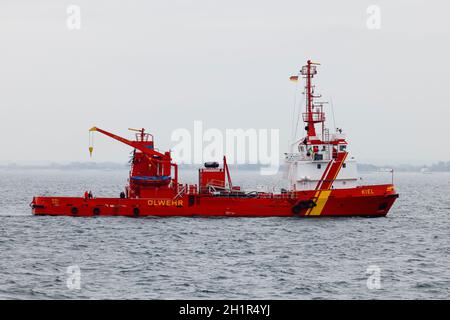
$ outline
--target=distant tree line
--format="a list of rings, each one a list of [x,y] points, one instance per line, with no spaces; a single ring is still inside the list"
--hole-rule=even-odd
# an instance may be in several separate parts
[[[435,172],[450,172],[450,161],[444,162],[446,161],[440,161],[431,165],[414,165],[406,164],[391,166],[389,165],[381,166],[370,164],[358,164],[358,170],[364,172],[382,171],[383,170],[394,169],[394,171],[405,172],[418,172],[422,171]]]
[[[129,168],[129,163],[103,162],[72,162],[70,163],[57,163],[37,164],[33,165],[29,164],[18,164],[14,163],[0,164],[0,169],[11,169],[15,170],[30,169],[46,169],[69,170],[124,170]],[[391,166],[393,165],[384,165],[384,166],[362,163],[358,163],[358,170],[361,172],[366,172],[387,171],[393,169],[398,172],[418,172],[422,171],[437,172],[450,172],[450,161],[440,161],[430,165],[414,165],[406,164]],[[238,170],[255,171],[260,170],[261,166],[257,164],[249,164],[235,165],[231,164],[229,168]],[[196,170],[203,166],[198,164],[180,164],[180,170]],[[287,169],[286,164],[280,164],[280,171]]]
[[[434,164],[433,164],[429,167],[430,171],[442,172],[446,171],[450,171],[450,161],[444,162],[445,161],[440,161]]]

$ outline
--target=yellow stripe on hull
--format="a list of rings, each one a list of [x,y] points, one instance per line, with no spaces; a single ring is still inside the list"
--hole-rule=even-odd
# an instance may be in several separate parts
[[[325,190],[321,191],[318,191],[315,196],[315,198],[317,198],[315,207],[308,209],[308,210],[305,215],[316,216],[320,215],[322,212],[331,192],[331,190]]]

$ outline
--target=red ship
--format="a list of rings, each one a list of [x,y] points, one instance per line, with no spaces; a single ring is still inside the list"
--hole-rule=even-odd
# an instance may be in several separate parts
[[[205,163],[204,167],[199,169],[198,184],[181,184],[178,178],[178,165],[172,161],[171,152],[160,152],[155,149],[153,137],[142,129],[136,133],[136,139],[131,141],[96,127],[90,128],[91,132],[99,132],[125,144],[134,149],[128,185],[118,198],[94,198],[86,192],[84,197],[38,196],[33,198],[31,205],[33,215],[87,216],[217,216],[252,217],[289,216],[308,217],[331,216],[366,216],[377,217],[386,215],[398,196],[392,184],[370,185],[357,186],[358,179],[356,161],[348,156],[347,143],[341,128],[331,135],[325,125],[325,114],[323,110],[323,103],[316,102],[312,80],[317,73],[316,63],[308,61],[297,76],[293,76],[290,80],[297,80],[299,76],[305,78],[306,111],[301,115],[305,125],[306,136],[295,143],[293,152],[286,153],[286,162],[289,168],[288,176],[290,187],[277,193],[267,192],[246,191],[232,184],[229,168],[224,156],[222,167],[216,162]]]

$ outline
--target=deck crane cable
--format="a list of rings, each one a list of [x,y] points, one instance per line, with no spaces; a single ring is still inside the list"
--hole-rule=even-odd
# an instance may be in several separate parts
[[[89,149],[90,157],[92,157],[93,148],[94,144],[94,131],[89,131]]]
[[[299,104],[299,108],[297,116],[295,118],[297,119],[296,124],[294,135],[294,140],[293,138],[294,142],[297,138],[299,122],[300,122],[300,115],[301,117],[300,110],[300,106],[304,104],[305,103],[305,99],[303,95],[303,98],[301,100]]]
[[[270,189],[268,189],[273,191],[271,192],[275,192],[275,188],[279,187],[280,183],[284,180],[284,178],[282,175],[280,178],[275,181],[275,182],[270,185]]]
[[[293,96],[294,94],[294,100],[292,114],[291,132],[291,143],[295,138],[294,129],[295,125],[294,124],[296,111],[297,101],[297,89],[298,85],[296,84],[293,89],[294,91]]]
[[[303,98],[299,101],[297,101],[297,95],[299,84],[297,83],[294,88],[294,101],[292,118],[291,131],[291,140],[289,144],[290,145],[292,145],[297,138],[298,128],[299,125],[300,107],[304,102],[305,100],[303,95]]]
[[[334,130],[336,130],[336,121],[335,116],[333,103],[332,96],[330,96],[330,102],[332,113],[333,118],[333,122]]]

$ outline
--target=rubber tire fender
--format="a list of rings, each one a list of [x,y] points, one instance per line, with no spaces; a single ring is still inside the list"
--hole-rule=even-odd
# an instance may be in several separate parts
[[[310,208],[313,208],[317,206],[316,202],[314,200],[311,199],[307,201],[308,206],[306,207]]]
[[[298,205],[296,205],[292,207],[292,213],[295,215],[297,215],[301,212],[302,208]]]

